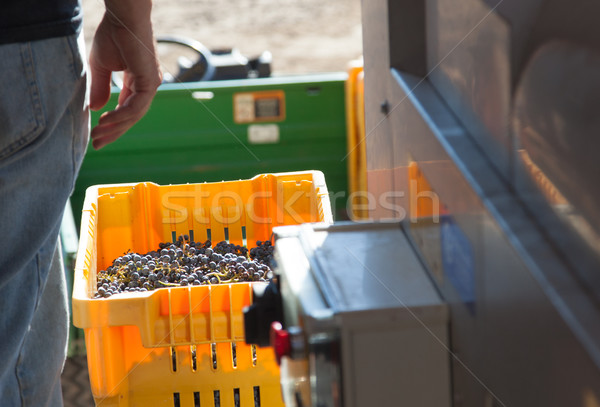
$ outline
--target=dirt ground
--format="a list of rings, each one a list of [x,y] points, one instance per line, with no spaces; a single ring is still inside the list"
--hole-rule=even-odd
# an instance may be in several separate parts
[[[249,57],[257,55],[266,50],[271,51],[273,58],[272,71],[277,74],[341,71],[345,70],[348,62],[360,56],[362,52],[360,0],[154,0],[153,19],[155,35],[175,34],[189,37],[201,42],[210,49],[237,47],[241,53]],[[84,16],[84,31],[89,50],[95,28],[102,16],[104,8],[103,0],[83,0]]]

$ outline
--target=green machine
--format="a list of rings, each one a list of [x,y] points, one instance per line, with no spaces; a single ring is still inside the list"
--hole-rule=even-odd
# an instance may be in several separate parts
[[[346,219],[345,205],[348,187],[346,157],[347,153],[344,90],[347,73],[339,73],[162,84],[148,113],[122,138],[99,151],[88,148],[71,201],[77,224],[79,220],[86,188],[98,184],[150,181],[161,184],[193,183],[252,178],[255,174],[307,170],[321,170],[324,174],[332,199],[334,218]],[[117,102],[118,91],[115,87],[106,109],[112,109]],[[96,123],[102,112],[93,112],[92,125]]]

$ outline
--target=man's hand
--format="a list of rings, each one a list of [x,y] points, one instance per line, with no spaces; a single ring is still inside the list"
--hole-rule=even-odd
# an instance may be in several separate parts
[[[115,110],[104,113],[100,118],[98,124],[91,132],[93,147],[99,149],[120,137],[146,113],[161,81],[161,75],[155,49],[150,15],[151,5],[150,0],[106,0],[107,11],[96,32],[93,42],[90,58],[91,84],[90,107],[94,110],[101,109],[107,102],[110,96],[111,73],[115,71],[124,71],[123,86]]]

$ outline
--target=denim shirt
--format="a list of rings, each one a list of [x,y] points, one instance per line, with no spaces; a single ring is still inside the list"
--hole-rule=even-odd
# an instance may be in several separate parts
[[[82,21],[81,0],[0,0],[0,44],[32,41],[76,34],[81,30]]]

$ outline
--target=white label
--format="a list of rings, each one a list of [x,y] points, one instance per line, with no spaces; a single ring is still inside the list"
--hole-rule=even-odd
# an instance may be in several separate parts
[[[214,93],[210,91],[195,91],[192,93],[192,97],[197,100],[210,100],[214,98]]]
[[[256,144],[279,143],[279,126],[276,124],[254,124],[248,126],[248,142],[252,144]]]
[[[244,122],[250,122],[255,120],[255,111],[254,98],[252,94],[236,94],[234,100],[234,117],[235,121],[239,123]]]

